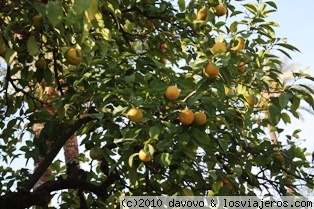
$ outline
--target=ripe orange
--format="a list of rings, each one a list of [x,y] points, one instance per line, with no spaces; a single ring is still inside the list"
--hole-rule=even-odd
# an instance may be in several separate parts
[[[197,15],[197,19],[200,20],[204,20],[202,21],[206,20],[207,16],[207,12],[206,8],[202,8],[198,11]]]
[[[175,86],[170,86],[166,89],[165,94],[166,98],[170,100],[175,100],[179,97],[180,93],[180,90]]]
[[[179,119],[181,123],[185,125],[189,125],[193,123],[194,119],[194,115],[192,111],[188,109],[186,109],[182,110],[179,114]]]
[[[52,87],[45,87],[44,91],[44,95],[46,95],[48,99],[51,99],[52,98],[54,93],[55,93],[55,89]]]
[[[35,29],[40,29],[43,25],[43,21],[41,16],[40,15],[36,15],[33,17],[32,24]]]
[[[194,122],[198,125],[202,125],[206,123],[206,114],[202,112],[195,112],[194,115]]]
[[[160,43],[162,44],[157,44],[157,49],[162,53],[164,53],[168,47],[166,43]]]
[[[225,179],[222,181],[222,185],[227,187],[229,191],[233,189],[233,185],[230,181],[229,179]]]
[[[254,107],[255,103],[255,97],[252,95],[250,95],[246,97],[247,102],[249,106]]]
[[[283,180],[284,180],[285,187],[286,186],[291,186],[293,184],[293,180],[287,176],[286,177],[285,176]]]
[[[74,48],[71,48],[67,50],[65,54],[65,58],[68,63],[72,65],[75,65],[76,66],[80,64],[82,60],[81,55],[81,54],[80,50],[78,50]]]
[[[144,150],[145,149],[141,149],[139,152],[139,159],[144,162],[148,162],[152,159],[151,158]]]
[[[174,109],[177,108],[177,104],[172,102],[169,102],[165,107],[166,110]]]
[[[210,62],[209,62],[203,70],[203,73],[206,77],[211,78],[216,78],[218,75],[219,74],[219,70],[215,65]]]
[[[243,38],[241,37],[237,37],[236,39],[237,45],[231,48],[231,50],[235,51],[239,50],[243,50],[245,47],[245,42]]]
[[[167,59],[165,58],[161,58],[160,62],[165,65],[167,64]]]
[[[221,55],[227,52],[227,47],[225,43],[223,42],[217,42],[219,43],[215,43],[212,49],[213,54],[217,53],[215,52],[221,52],[217,55]]]
[[[220,4],[215,7],[215,12],[216,16],[220,17],[221,16],[225,15],[227,12],[226,6],[225,8],[222,4]]]
[[[159,46],[163,49],[167,49],[168,47],[166,43],[163,43]]]
[[[40,70],[44,70],[46,68],[46,64],[47,64],[44,58],[42,58],[38,59],[35,63],[35,67]]]
[[[146,26],[149,30],[154,30],[155,28],[154,22],[150,20],[148,20]]]
[[[4,54],[6,50],[6,46],[4,42],[2,37],[0,37],[0,55]]]
[[[234,94],[234,90],[231,88],[227,86],[224,86],[225,92],[226,95],[233,94]]]
[[[282,164],[284,164],[285,160],[284,156],[279,152],[275,152],[274,155],[275,160],[276,160]]]
[[[238,64],[237,70],[241,73],[242,73],[242,74],[246,72],[246,70],[245,63],[241,62]]]
[[[132,108],[127,112],[127,116],[129,119],[130,120],[134,122],[141,122],[143,117],[143,114],[141,110],[137,108]]]

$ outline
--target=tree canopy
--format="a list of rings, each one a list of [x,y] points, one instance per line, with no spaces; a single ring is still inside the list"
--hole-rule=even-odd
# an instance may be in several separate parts
[[[284,143],[274,139],[269,132],[275,135],[283,132],[282,123],[291,123],[291,117],[299,118],[299,108],[302,101],[312,108],[314,104],[312,96],[313,90],[299,81],[305,80],[314,81],[313,77],[301,71],[293,73],[293,82],[286,85],[281,78],[282,55],[290,57],[289,52],[299,50],[284,39],[276,36],[275,28],[279,25],[271,20],[271,14],[278,9],[274,1],[190,0],[169,1],[165,0],[94,0],[20,1],[0,1],[0,51],[2,68],[0,103],[0,151],[2,164],[0,164],[0,208],[22,208],[37,205],[46,208],[56,191],[60,191],[60,208],[118,208],[120,195],[221,195],[225,196],[256,195],[263,191],[269,194],[299,194],[299,186],[313,188],[313,179],[304,169],[311,167],[305,156],[306,149],[299,148],[295,142],[300,130],[295,130]],[[79,145],[83,151],[69,164],[55,157],[73,135],[79,136]],[[16,169],[6,166],[19,160],[22,155],[30,162],[43,159],[34,172],[29,163]],[[34,190],[34,186],[47,169],[51,170],[48,180]],[[85,169],[75,166],[83,162],[90,162],[90,169]],[[37,124],[44,124],[43,129],[36,135],[33,127]]]

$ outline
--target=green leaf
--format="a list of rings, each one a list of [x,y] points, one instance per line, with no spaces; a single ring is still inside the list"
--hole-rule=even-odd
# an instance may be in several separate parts
[[[308,86],[303,84],[299,84],[299,86],[301,86],[307,90],[310,94],[314,94],[314,92],[313,88],[312,88]]]
[[[217,194],[219,191],[221,187],[222,186],[221,181],[215,181],[212,185],[212,190]]]
[[[5,60],[8,65],[9,65],[13,62],[17,55],[17,52],[11,49],[12,48],[7,48],[6,51],[5,56]]]
[[[128,107],[123,107],[119,105],[120,106],[118,106],[114,109],[112,113],[114,117],[115,116],[120,115],[128,109]]]
[[[296,112],[299,107],[300,103],[300,98],[299,98],[295,96],[293,99],[291,107],[291,112]]]
[[[127,83],[134,83],[135,81],[135,74],[133,74],[129,76],[125,76],[125,79]]]
[[[201,131],[197,129],[193,129],[192,132],[193,138],[199,143],[205,145],[210,145],[210,143],[211,145],[210,140],[207,134],[203,131]]]
[[[129,172],[129,176],[128,174],[131,183],[133,184],[137,184],[136,183],[138,180],[138,175],[135,167],[130,167]]]
[[[164,166],[167,167],[171,164],[171,155],[168,153],[162,153],[161,156],[161,161]]]
[[[52,25],[54,27],[55,27],[59,26],[64,18],[62,6],[63,5],[59,2],[49,1],[46,6],[46,15],[48,19]]]
[[[257,8],[256,7],[253,3],[250,3],[242,5],[249,11],[253,14],[257,14],[258,12]]]
[[[289,97],[291,97],[287,94],[281,94],[279,97],[279,102],[280,106],[282,109],[286,108],[287,105],[289,101]]]
[[[90,4],[87,10],[88,17],[90,21],[94,19],[96,14],[98,11],[98,0],[90,0]]]
[[[57,160],[51,164],[50,167],[53,171],[60,172],[61,170],[61,164],[60,160]]]
[[[233,33],[237,31],[238,22],[236,21],[234,21],[230,26],[230,33]]]
[[[225,153],[227,151],[229,143],[230,140],[224,138],[220,138],[219,140],[218,138],[218,142],[220,146],[223,150]]]
[[[159,126],[153,126],[151,127],[150,127],[149,131],[149,135],[151,139],[158,139],[158,137],[161,131],[160,130],[158,127]]]
[[[27,43],[27,48],[30,55],[34,56],[38,54],[39,48],[38,44],[34,36],[32,35],[31,35],[28,40]]]
[[[290,59],[292,59],[290,55],[285,51],[281,49],[276,49],[281,52]]]
[[[213,170],[211,170],[208,172],[210,176],[213,180],[217,180],[217,175],[215,171]]]
[[[234,170],[235,173],[239,178],[242,174],[242,168],[238,167],[235,167]]]
[[[91,28],[91,24],[88,18],[87,19],[87,14],[83,20],[83,28],[81,42],[82,43],[88,38],[90,29]]]
[[[178,148],[178,149],[182,149],[186,148],[188,144],[190,141],[190,136],[187,134],[183,133],[179,135],[180,140],[179,140],[177,144]]]
[[[132,169],[133,163],[133,159],[134,157],[139,155],[139,153],[135,153],[131,155],[128,159],[128,164]]]
[[[294,149],[293,156],[294,157],[299,158],[303,160],[306,160],[304,153],[304,152],[301,148],[297,147]]]
[[[300,52],[298,48],[297,48],[292,45],[284,43],[278,43],[277,45],[288,49],[292,51],[295,51]]]
[[[178,0],[178,2],[179,8],[181,12],[185,10],[185,0]]]
[[[62,120],[64,118],[65,114],[65,108],[63,107],[59,107],[58,110],[57,114],[58,114],[59,119]]]
[[[271,122],[273,125],[277,125],[280,120],[281,116],[280,118],[281,114],[281,110],[277,107],[273,105],[272,104],[269,108],[269,115]]]
[[[103,58],[107,56],[107,52],[110,50],[111,46],[108,42],[101,40],[102,41],[98,41],[100,40],[96,41],[97,46],[100,48],[101,54],[101,59],[99,60],[103,61]]]
[[[277,9],[277,4],[276,6],[275,2],[271,1],[269,1],[265,2],[265,3],[271,6],[276,9]]]
[[[80,129],[79,128],[78,134],[81,135],[85,134],[91,130],[95,125],[95,122],[94,121],[87,123],[87,124]]]
[[[291,120],[289,114],[288,114],[284,112],[284,114],[283,112],[281,116],[285,124],[290,123],[291,123]]]
[[[292,136],[296,138],[299,138],[299,135],[298,135],[301,131],[301,129],[297,129],[293,132]]]
[[[100,31],[101,34],[105,40],[111,40],[111,34],[109,29],[107,28],[102,28]]]
[[[186,187],[182,189],[182,192],[183,196],[194,196],[194,194],[192,190]]]
[[[209,85],[209,83],[211,83],[210,79],[204,79],[198,82],[198,86],[196,87],[196,91],[194,95],[190,97],[187,101],[187,105],[189,106],[190,105],[196,104],[195,103],[200,97],[203,91],[207,89]]]

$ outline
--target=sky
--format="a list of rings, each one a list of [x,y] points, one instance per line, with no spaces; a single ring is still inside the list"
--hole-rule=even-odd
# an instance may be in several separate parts
[[[309,69],[308,73],[314,76],[314,42],[313,38],[314,30],[314,10],[314,0],[274,0],[278,7],[278,11],[271,14],[269,20],[279,23],[279,27],[275,28],[275,30],[277,37],[287,38],[288,42],[289,43],[297,47],[302,53],[290,53],[293,59],[288,62],[299,64],[299,69]],[[283,139],[285,134],[289,133],[290,134],[296,129],[301,129],[300,138],[306,140],[301,143],[301,147],[307,147],[309,152],[314,151],[314,139],[313,128],[314,115],[303,112],[302,113],[304,120],[300,120],[292,119],[292,125],[286,126],[282,123],[282,128],[285,128],[284,133],[280,135],[279,139]],[[238,3],[249,2],[249,1],[241,1]],[[62,154],[60,159],[63,159]],[[254,3],[256,1],[250,0]]]
[[[297,47],[302,53],[289,53],[292,57],[291,63],[299,63],[299,68],[297,69],[303,70],[308,68],[307,74],[308,73],[314,76],[314,43],[313,36],[314,30],[313,26],[314,14],[313,10],[314,8],[314,0],[279,0],[275,1],[278,8],[278,11],[272,14],[269,18],[276,22],[280,25],[275,29],[277,37],[287,38],[288,42],[289,43]],[[302,115],[304,119],[302,120],[292,120],[292,125],[288,126],[284,131],[289,133],[298,128],[299,128],[303,131],[299,134],[301,139],[307,139],[302,144],[303,147],[307,147],[309,151],[313,152],[314,148],[313,124],[314,116],[303,111]]]

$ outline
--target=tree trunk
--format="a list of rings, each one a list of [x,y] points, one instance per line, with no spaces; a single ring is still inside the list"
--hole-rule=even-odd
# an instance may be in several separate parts
[[[35,190],[43,184],[48,181],[49,176],[51,176],[51,170],[49,167],[40,178],[35,185],[34,184],[33,190]],[[44,127],[44,124],[42,123],[36,123],[35,125],[34,123],[33,129],[35,133],[35,137],[38,138],[40,135],[41,131]],[[36,170],[42,161],[43,161],[44,157],[40,156],[36,161],[35,159],[34,166],[34,170]],[[32,207],[35,209],[36,207],[37,206]]]

